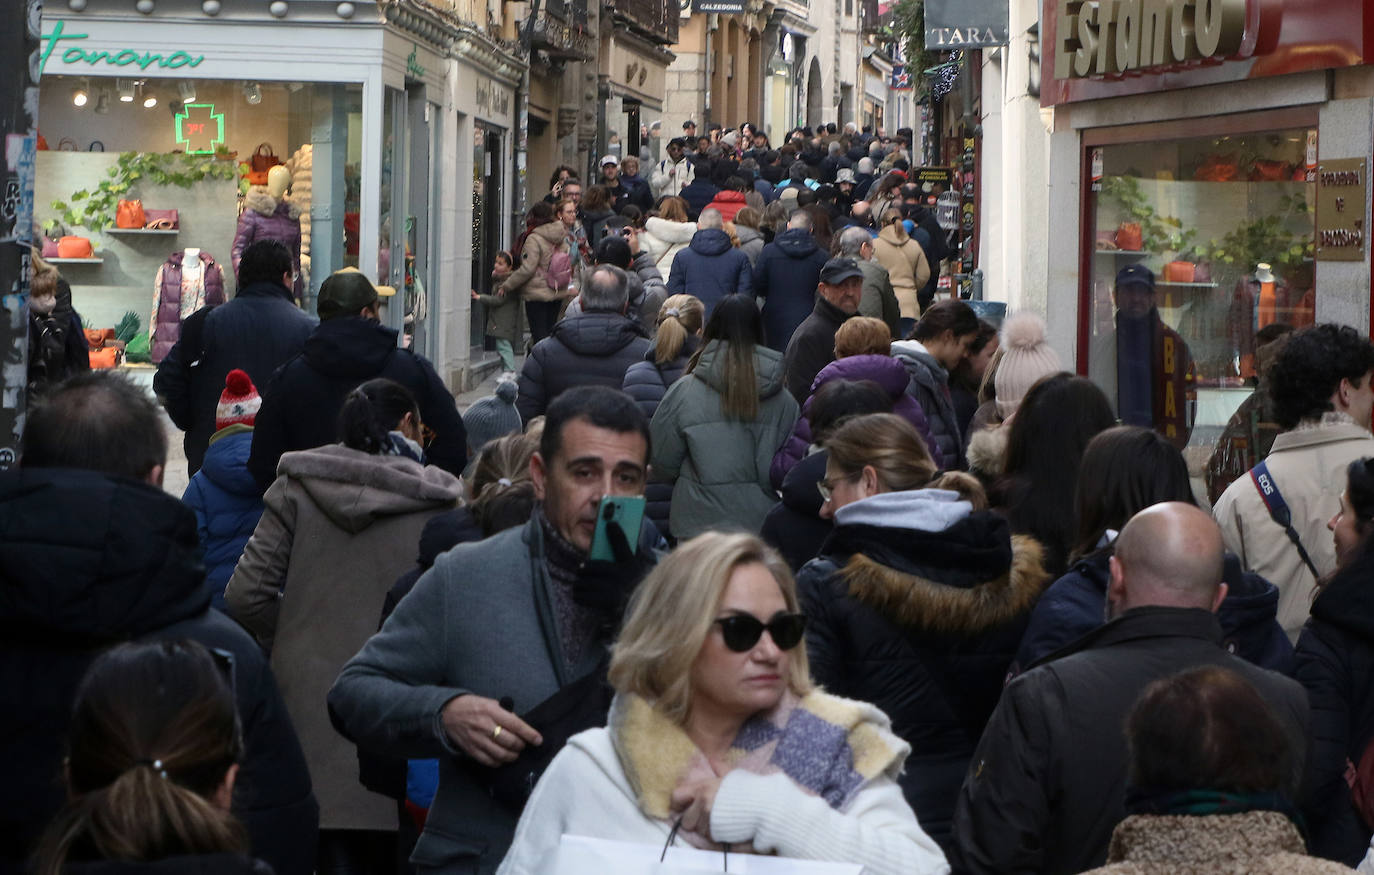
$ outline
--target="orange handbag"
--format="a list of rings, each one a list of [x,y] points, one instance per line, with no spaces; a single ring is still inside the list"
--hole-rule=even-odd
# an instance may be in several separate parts
[[[1168,263],[1163,268],[1163,281],[1171,283],[1191,283],[1195,282],[1196,265],[1191,262],[1179,260]]]
[[[1140,223],[1123,222],[1115,234],[1115,241],[1118,248],[1125,251],[1141,251],[1143,244],[1143,232]]]
[[[82,329],[90,349],[99,349],[103,347],[107,340],[113,340],[115,336],[114,328],[106,328],[104,329]]]
[[[94,254],[92,244],[89,238],[74,236],[64,236],[58,240],[58,258],[93,258]]]
[[[146,223],[145,212],[141,200],[120,200],[117,205],[116,218],[116,227],[123,229],[143,229]]]
[[[122,352],[117,346],[107,346],[89,351],[89,360],[91,368],[115,368],[119,363]]]

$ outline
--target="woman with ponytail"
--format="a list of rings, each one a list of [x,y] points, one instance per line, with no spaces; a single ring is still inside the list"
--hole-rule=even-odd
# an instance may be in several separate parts
[[[341,668],[377,629],[377,613],[392,582],[411,565],[421,531],[429,519],[453,507],[462,499],[462,481],[438,467],[425,465],[420,444],[422,425],[415,399],[403,386],[387,379],[373,379],[347,394],[336,425],[340,443],[282,455],[276,480],[264,497],[266,509],[225,591],[229,611],[270,651],[272,665],[307,758],[320,808],[319,873],[362,871],[394,865],[397,820],[393,801],[359,785],[355,747],[332,728],[324,703],[327,692]]]
[[[228,811],[243,747],[234,694],[220,665],[204,647],[191,641],[166,641],[118,646],[94,660],[77,691],[64,773],[69,800],[40,840],[32,862],[33,875],[141,875],[145,873],[201,873],[205,875],[261,875],[271,868],[248,857],[248,834]]]
[[[782,354],[763,345],[763,321],[752,296],[728,295],[716,305],[704,330],[704,344],[691,357],[684,376],[667,389],[651,420],[654,473],[675,481],[670,516],[671,536],[682,541],[709,530],[736,529],[757,533],[766,515],[779,499],[768,478],[772,457],[790,433],[798,414],[798,404],[783,387]]]

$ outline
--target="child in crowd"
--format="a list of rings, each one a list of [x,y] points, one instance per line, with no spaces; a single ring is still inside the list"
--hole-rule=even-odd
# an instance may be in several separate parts
[[[207,572],[206,584],[211,589],[214,607],[224,610],[224,590],[238,560],[255,529],[264,509],[260,491],[247,466],[253,435],[255,419],[261,405],[261,399],[249,375],[243,369],[229,371],[216,411],[216,431],[210,438],[202,466],[190,482],[181,500],[195,512]]]
[[[493,284],[498,290],[495,294],[484,295],[472,290],[472,299],[487,307],[486,334],[494,339],[495,348],[501,360],[503,371],[513,375],[517,371],[513,347],[523,339],[522,310],[518,297],[508,294],[500,288],[501,284],[513,271],[513,258],[508,251],[497,252],[491,277]]]

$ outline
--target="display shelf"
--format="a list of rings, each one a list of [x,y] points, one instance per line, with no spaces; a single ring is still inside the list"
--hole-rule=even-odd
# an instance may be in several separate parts
[[[104,230],[105,234],[140,236],[138,235],[159,236],[174,236],[179,234],[179,229],[135,229],[115,228],[111,227]]]
[[[102,257],[82,258],[74,258],[53,257],[43,259],[50,263],[81,264],[101,264],[105,261]]]
[[[1151,252],[1142,250],[1101,249],[1101,247],[1094,250],[1098,254],[1103,254],[1131,256],[1149,256],[1155,254]]]
[[[1198,282],[1174,282],[1158,281],[1154,284],[1158,287],[1193,288],[1219,288],[1219,283],[1211,282],[1200,283]]]

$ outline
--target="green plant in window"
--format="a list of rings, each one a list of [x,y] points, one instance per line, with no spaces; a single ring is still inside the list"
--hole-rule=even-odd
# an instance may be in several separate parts
[[[1107,176],[1103,178],[1102,197],[1116,205],[1126,221],[1139,223],[1142,233],[1142,250],[1150,252],[1180,251],[1185,242],[1182,235],[1192,235],[1196,232],[1182,230],[1183,222],[1176,217],[1160,215],[1142,189],[1138,178],[1127,176]]]
[[[107,170],[105,179],[92,189],[73,192],[66,201],[56,200],[49,204],[58,217],[44,222],[43,227],[48,230],[60,223],[68,227],[81,227],[98,230],[114,225],[117,206],[141,181],[159,186],[174,186],[188,189],[206,179],[230,181],[238,175],[235,165],[209,156],[196,156],[179,153],[155,153],[125,152],[120,154],[115,164]]]

